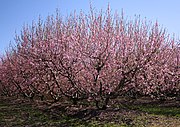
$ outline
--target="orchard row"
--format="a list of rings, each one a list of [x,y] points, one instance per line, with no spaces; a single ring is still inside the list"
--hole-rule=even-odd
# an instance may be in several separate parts
[[[2,95],[22,95],[32,99],[38,96],[42,99],[47,96],[51,97],[54,101],[58,101],[60,98],[64,97],[71,101],[75,104],[79,101],[83,100],[96,102],[96,107],[105,109],[110,99],[130,93],[134,96],[139,95],[144,96],[148,96],[156,98],[172,96],[179,97],[180,87],[180,46],[178,42],[167,34],[165,29],[161,28],[157,22],[153,23],[148,22],[137,17],[133,20],[128,20],[124,19],[124,15],[112,14],[108,6],[106,12],[96,13],[92,8],[88,16],[82,12],[79,14],[73,13],[66,18],[63,18],[58,14],[54,17],[50,15],[44,23],[41,19],[36,25],[34,22],[32,26],[24,27],[20,36],[16,35],[16,46],[12,47],[1,59],[0,64],[0,90]]]

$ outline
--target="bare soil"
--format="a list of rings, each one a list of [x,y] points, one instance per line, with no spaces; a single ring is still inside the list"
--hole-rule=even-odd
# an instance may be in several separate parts
[[[102,126],[111,127],[109,126],[126,127],[180,127],[180,102],[175,100],[171,100],[162,102],[148,98],[142,98],[130,103],[130,101],[121,98],[121,99],[112,100],[107,110],[96,110],[95,106],[83,103],[78,105],[73,105],[69,103],[65,102],[66,103],[59,102],[52,104],[40,101],[33,101],[22,99],[18,99],[11,97],[0,97],[0,127],[63,127],[84,126],[95,127]]]

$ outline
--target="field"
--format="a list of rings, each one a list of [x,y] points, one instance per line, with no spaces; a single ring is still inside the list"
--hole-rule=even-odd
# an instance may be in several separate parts
[[[97,110],[91,103],[91,107],[90,105],[83,102],[77,106],[71,104],[66,102],[62,103],[56,103],[52,104],[39,101],[31,101],[23,99],[18,99],[11,97],[0,97],[0,127],[75,127],[100,127],[98,126],[107,127],[180,127],[180,105],[179,101],[170,100],[163,102],[155,101],[148,98],[142,98],[130,103],[126,99],[113,100],[112,105],[106,110]]]

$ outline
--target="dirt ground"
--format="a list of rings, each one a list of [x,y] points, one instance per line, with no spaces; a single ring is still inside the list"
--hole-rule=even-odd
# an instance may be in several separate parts
[[[52,104],[47,103],[40,101],[31,101],[23,99],[17,99],[10,97],[0,97],[0,127],[64,127],[83,126],[96,127],[101,126],[112,127],[110,126],[117,127],[180,127],[180,102],[172,100],[161,102],[147,98],[142,98],[130,103],[126,99],[112,100],[110,104],[107,110],[98,110],[93,106],[88,106],[88,104],[79,104],[78,106],[66,103],[59,102]]]

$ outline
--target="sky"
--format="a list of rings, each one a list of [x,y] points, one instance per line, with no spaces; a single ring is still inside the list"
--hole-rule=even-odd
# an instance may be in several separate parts
[[[76,10],[77,12],[81,10],[85,13],[88,13],[90,6],[90,1],[93,7],[98,11],[103,8],[104,12],[109,4],[112,11],[117,11],[120,15],[122,10],[124,11],[125,17],[133,19],[136,15],[140,15],[141,19],[145,18],[149,21],[155,22],[157,20],[161,26],[167,29],[168,33],[172,35],[175,34],[175,37],[179,37],[180,33],[180,9],[179,4],[180,6],[180,0],[0,0],[0,56],[2,56],[11,44],[14,45],[15,43],[14,39],[16,32],[19,36],[24,25],[28,24],[31,25],[32,21],[37,22],[40,16],[44,21],[48,15],[56,14],[56,9],[60,10],[61,15],[66,16],[70,13]]]

